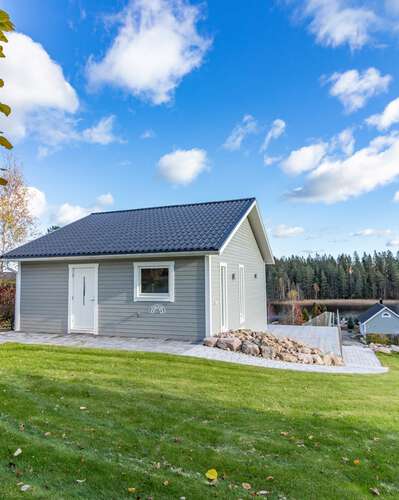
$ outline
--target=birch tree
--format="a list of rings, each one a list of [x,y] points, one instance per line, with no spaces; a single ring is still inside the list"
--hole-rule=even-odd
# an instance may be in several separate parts
[[[36,222],[29,209],[29,191],[27,187],[20,167],[14,157],[9,153],[3,160],[4,176],[7,182],[0,190],[0,255],[25,242],[28,238],[34,234]],[[5,264],[1,263],[2,272]]]

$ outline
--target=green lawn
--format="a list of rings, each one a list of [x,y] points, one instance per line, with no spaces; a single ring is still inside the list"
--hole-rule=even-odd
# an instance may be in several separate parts
[[[260,490],[270,491],[270,498],[305,499],[359,499],[373,497],[370,488],[378,488],[382,498],[399,498],[399,354],[380,358],[392,369],[387,375],[353,376],[310,374],[249,367],[165,355],[33,346],[2,345],[0,351],[0,498],[91,498],[96,499],[149,498],[199,499],[214,498],[250,498]],[[210,485],[204,475],[209,468],[215,468],[220,475],[216,484]],[[32,485],[28,491],[20,492],[22,484]],[[250,483],[251,490],[244,489],[241,483]],[[19,447],[23,452],[14,458],[14,453]]]

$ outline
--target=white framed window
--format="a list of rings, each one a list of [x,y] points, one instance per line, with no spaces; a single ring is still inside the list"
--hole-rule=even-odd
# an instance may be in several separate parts
[[[164,301],[173,303],[175,299],[174,294],[175,282],[174,261],[169,261],[165,262],[134,262],[134,301],[154,301],[159,302]]]
[[[392,315],[388,312],[386,311],[382,313],[382,317],[385,318],[390,318],[391,316]]]
[[[244,265],[240,264],[239,265],[238,273],[239,301],[239,314],[240,324],[243,324],[245,321],[245,270]]]

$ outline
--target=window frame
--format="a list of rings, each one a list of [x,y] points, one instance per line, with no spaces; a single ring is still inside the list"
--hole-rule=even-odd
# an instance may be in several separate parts
[[[160,261],[156,262],[148,261],[143,262],[134,262],[133,266],[134,268],[134,301],[137,302],[143,301],[152,302],[175,302],[175,261]],[[169,289],[168,293],[145,293],[141,292],[141,269],[159,269],[162,268],[168,268],[168,281]]]
[[[382,318],[386,319],[387,318],[391,318],[391,313],[390,315],[389,311],[385,311],[387,310],[383,311],[381,315],[382,317]]]

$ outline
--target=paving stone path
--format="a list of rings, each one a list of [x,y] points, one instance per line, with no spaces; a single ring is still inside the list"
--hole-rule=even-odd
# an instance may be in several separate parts
[[[132,351],[154,352],[175,354],[200,358],[262,367],[310,372],[345,374],[383,374],[389,370],[382,366],[379,360],[372,350],[362,345],[347,345],[342,347],[345,366],[340,367],[313,365],[304,365],[260,358],[214,348],[209,348],[199,344],[172,340],[168,340],[98,336],[78,334],[67,334],[63,335],[51,334],[37,334],[12,331],[8,332],[0,332],[0,344],[13,342],[14,343],[41,345],[50,345],[85,348],[93,348],[116,349]]]

